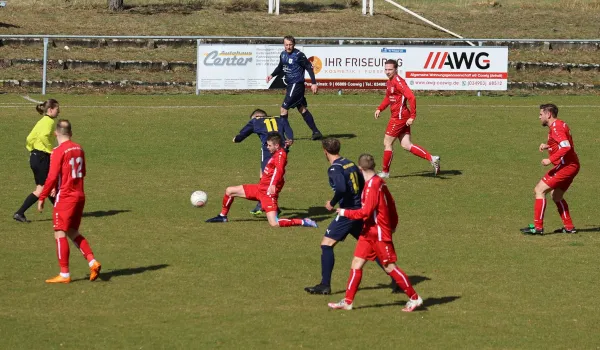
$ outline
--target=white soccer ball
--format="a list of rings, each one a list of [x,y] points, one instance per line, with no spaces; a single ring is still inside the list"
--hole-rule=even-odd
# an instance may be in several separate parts
[[[66,46],[65,44],[64,49],[65,50],[69,51],[70,50],[69,46]]]
[[[196,207],[200,207],[204,206],[207,201],[207,194],[203,191],[196,191],[191,194],[191,204]]]

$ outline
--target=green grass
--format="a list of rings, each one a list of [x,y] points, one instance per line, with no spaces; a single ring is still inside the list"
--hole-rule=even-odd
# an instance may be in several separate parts
[[[428,308],[408,315],[399,311],[406,298],[389,294],[388,279],[373,263],[368,266],[352,312],[328,312],[326,302],[342,299],[355,240],[351,239],[337,246],[332,296],[307,296],[302,287],[319,282],[320,239],[332,215],[323,212],[322,205],[331,195],[326,176],[327,165],[318,142],[308,141],[309,130],[295,111],[290,118],[298,139],[290,153],[285,186],[280,198],[284,217],[312,215],[321,228],[269,228],[264,218],[254,219],[248,213],[254,203],[236,199],[227,224],[206,224],[202,221],[218,213],[225,186],[255,182],[259,158],[257,138],[234,145],[231,140],[255,106],[276,114],[281,96],[243,95],[166,96],[107,96],[57,95],[63,116],[74,122],[74,139],[85,147],[88,165],[86,215],[81,226],[104,269],[98,282],[86,282],[87,266],[74,247],[70,259],[75,282],[69,285],[45,285],[43,280],[57,272],[49,209],[42,214],[28,210],[32,224],[16,224],[10,217],[34,185],[23,140],[38,118],[32,105],[16,95],[0,95],[2,176],[0,296],[0,348],[270,348],[397,348],[400,343],[409,348],[592,348],[598,345],[598,297],[600,225],[597,215],[598,171],[597,98],[580,96],[510,97],[420,96],[412,141],[443,157],[441,177],[430,177],[430,164],[397,148],[389,184],[400,210],[400,225],[395,237],[400,266],[410,275]],[[537,146],[546,139],[547,129],[539,126],[537,105],[548,100],[558,104],[563,118],[570,124],[583,168],[566,196],[580,234],[525,237],[517,229],[531,222],[533,202],[532,189],[544,172]],[[321,95],[309,97],[310,107],[323,133],[342,136],[342,154],[355,160],[361,152],[372,152],[380,163],[386,118],[375,122],[371,116],[382,95]],[[189,204],[189,194],[196,189],[206,190],[210,198],[206,208],[196,209]],[[551,203],[545,216],[548,231],[562,225]]]

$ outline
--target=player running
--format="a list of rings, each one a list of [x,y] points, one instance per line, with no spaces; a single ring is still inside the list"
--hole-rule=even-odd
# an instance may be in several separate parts
[[[352,310],[353,302],[362,278],[362,269],[368,259],[372,261],[377,258],[384,267],[385,272],[391,276],[410,299],[402,310],[406,312],[411,312],[423,304],[423,300],[414,290],[406,274],[399,268],[395,264],[397,257],[392,239],[392,235],[396,229],[398,221],[398,217],[394,200],[386,185],[385,181],[375,174],[375,163],[372,155],[362,154],[359,158],[358,165],[363,174],[365,181],[365,187],[363,191],[361,201],[362,205],[361,209],[337,209],[339,216],[351,219],[364,219],[364,225],[356,246],[345,296],[340,302],[327,304],[332,309]]]
[[[374,114],[374,118],[378,119],[381,112],[391,105],[391,117],[386,130],[384,138],[384,152],[382,170],[378,175],[382,178],[389,178],[389,173],[391,164],[393,157],[393,144],[398,138],[402,147],[413,154],[429,161],[433,167],[434,175],[438,174],[440,170],[440,156],[433,156],[421,146],[416,145],[411,142],[411,127],[416,117],[416,99],[413,93],[404,80],[397,73],[398,64],[396,60],[390,59],[385,62],[385,73],[388,78],[386,85],[386,94],[382,102]],[[407,108],[407,101],[410,108]]]
[[[284,73],[284,81],[287,85],[285,98],[282,104],[280,113],[282,118],[287,118],[289,109],[297,108],[306,123],[312,131],[312,140],[318,140],[322,138],[322,134],[317,127],[313,116],[307,108],[308,104],[305,95],[305,71],[308,72],[311,79],[311,90],[315,95],[318,91],[318,86],[316,81],[312,63],[307,58],[305,54],[295,48],[295,38],[292,36],[284,36],[284,51],[281,52],[278,66],[275,69],[266,79],[267,84],[274,76]]]

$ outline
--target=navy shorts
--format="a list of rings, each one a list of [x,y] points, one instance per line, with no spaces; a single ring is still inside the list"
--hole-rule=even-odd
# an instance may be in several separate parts
[[[363,220],[352,220],[346,217],[337,216],[330,224],[326,230],[325,237],[333,239],[337,241],[342,241],[350,234],[358,239],[362,230],[363,226]]]
[[[291,84],[287,85],[285,98],[282,104],[282,107],[287,110],[303,106],[307,107],[308,105],[305,96],[305,85],[303,81],[299,83]]]

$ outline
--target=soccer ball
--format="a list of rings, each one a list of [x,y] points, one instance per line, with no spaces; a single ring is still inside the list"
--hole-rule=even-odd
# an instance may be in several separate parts
[[[205,192],[201,191],[196,191],[191,194],[191,204],[196,207],[200,207],[204,206],[207,201],[207,195]]]

